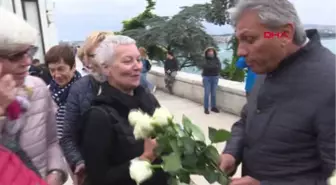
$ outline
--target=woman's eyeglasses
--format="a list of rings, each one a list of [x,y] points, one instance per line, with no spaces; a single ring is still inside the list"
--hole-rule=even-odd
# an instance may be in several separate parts
[[[38,49],[38,47],[34,46],[30,46],[29,48],[23,51],[17,52],[16,53],[5,56],[0,56],[2,58],[8,59],[9,60],[13,62],[19,61],[20,60],[26,56],[27,55],[29,57],[33,57],[36,53]]]

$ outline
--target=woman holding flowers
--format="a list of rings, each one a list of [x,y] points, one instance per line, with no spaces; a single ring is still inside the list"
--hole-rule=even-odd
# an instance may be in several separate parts
[[[66,168],[63,158],[62,152],[58,144],[56,129],[55,114],[55,106],[46,85],[41,79],[28,75],[28,67],[31,63],[31,59],[36,51],[35,43],[38,36],[38,32],[22,19],[0,7],[0,54],[1,72],[0,77],[11,75],[15,82],[15,98],[2,112],[0,120],[0,141],[4,143],[11,141],[18,143],[20,148],[25,152],[42,177],[45,179],[48,185],[60,185],[64,183],[67,177]],[[5,87],[2,87],[4,91],[10,91],[12,84],[10,84]]]
[[[103,68],[103,72],[107,77],[107,81],[101,84],[101,93],[92,101],[92,106],[83,117],[84,123],[81,148],[81,152],[86,163],[87,181],[86,183],[90,185],[134,185],[140,183],[146,185],[168,185],[167,176],[162,170],[150,171],[142,171],[142,165],[140,165],[138,170],[144,176],[151,176],[151,178],[143,182],[132,180],[130,173],[130,165],[136,161],[142,161],[148,165],[160,163],[160,159],[155,158],[154,150],[157,143],[152,139],[137,140],[133,134],[134,130],[128,119],[129,112],[134,109],[140,109],[147,114],[152,115],[156,108],[160,106],[155,97],[147,90],[140,86],[140,79],[142,67],[139,51],[134,40],[126,36],[118,35],[113,36],[107,36],[98,46],[95,53],[95,60],[98,61]]]

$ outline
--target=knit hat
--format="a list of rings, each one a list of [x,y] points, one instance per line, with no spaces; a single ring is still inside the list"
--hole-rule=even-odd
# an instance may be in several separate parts
[[[27,46],[34,45],[37,40],[38,32],[22,18],[9,11],[5,9],[0,7],[0,28],[1,26],[0,33],[0,55],[2,54],[4,55],[11,54],[20,50],[27,47]]]

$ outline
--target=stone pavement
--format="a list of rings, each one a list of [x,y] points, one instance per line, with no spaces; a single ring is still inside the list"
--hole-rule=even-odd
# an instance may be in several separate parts
[[[165,107],[170,110],[170,111],[174,116],[176,120],[180,121],[184,113],[188,117],[203,130],[207,138],[208,126],[215,128],[220,129],[218,128],[230,130],[233,123],[238,120],[238,117],[234,115],[225,113],[212,113],[212,112],[208,115],[204,114],[203,106],[189,100],[174,96],[168,94],[158,90],[155,94],[161,105]],[[198,176],[193,176],[192,179],[195,185],[208,185],[210,184],[202,177]],[[219,144],[215,147],[219,150],[217,151],[222,151],[225,145],[223,144]],[[236,177],[240,176],[240,169],[237,169],[238,173],[235,175]],[[71,185],[71,179],[65,185]]]

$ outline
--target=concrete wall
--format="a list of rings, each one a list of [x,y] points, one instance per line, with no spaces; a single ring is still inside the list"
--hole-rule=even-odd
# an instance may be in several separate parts
[[[223,111],[231,113],[236,115],[240,115],[240,112],[243,106],[246,102],[245,92],[243,83],[220,79],[219,84],[217,91],[217,107]],[[203,104],[204,91],[202,81],[202,77],[199,75],[182,72],[178,72],[176,77],[176,81],[173,88],[174,95],[188,99],[198,103]],[[164,78],[164,71],[162,67],[153,66],[150,72],[147,77],[149,81],[156,85],[160,89],[166,91],[165,87]]]

